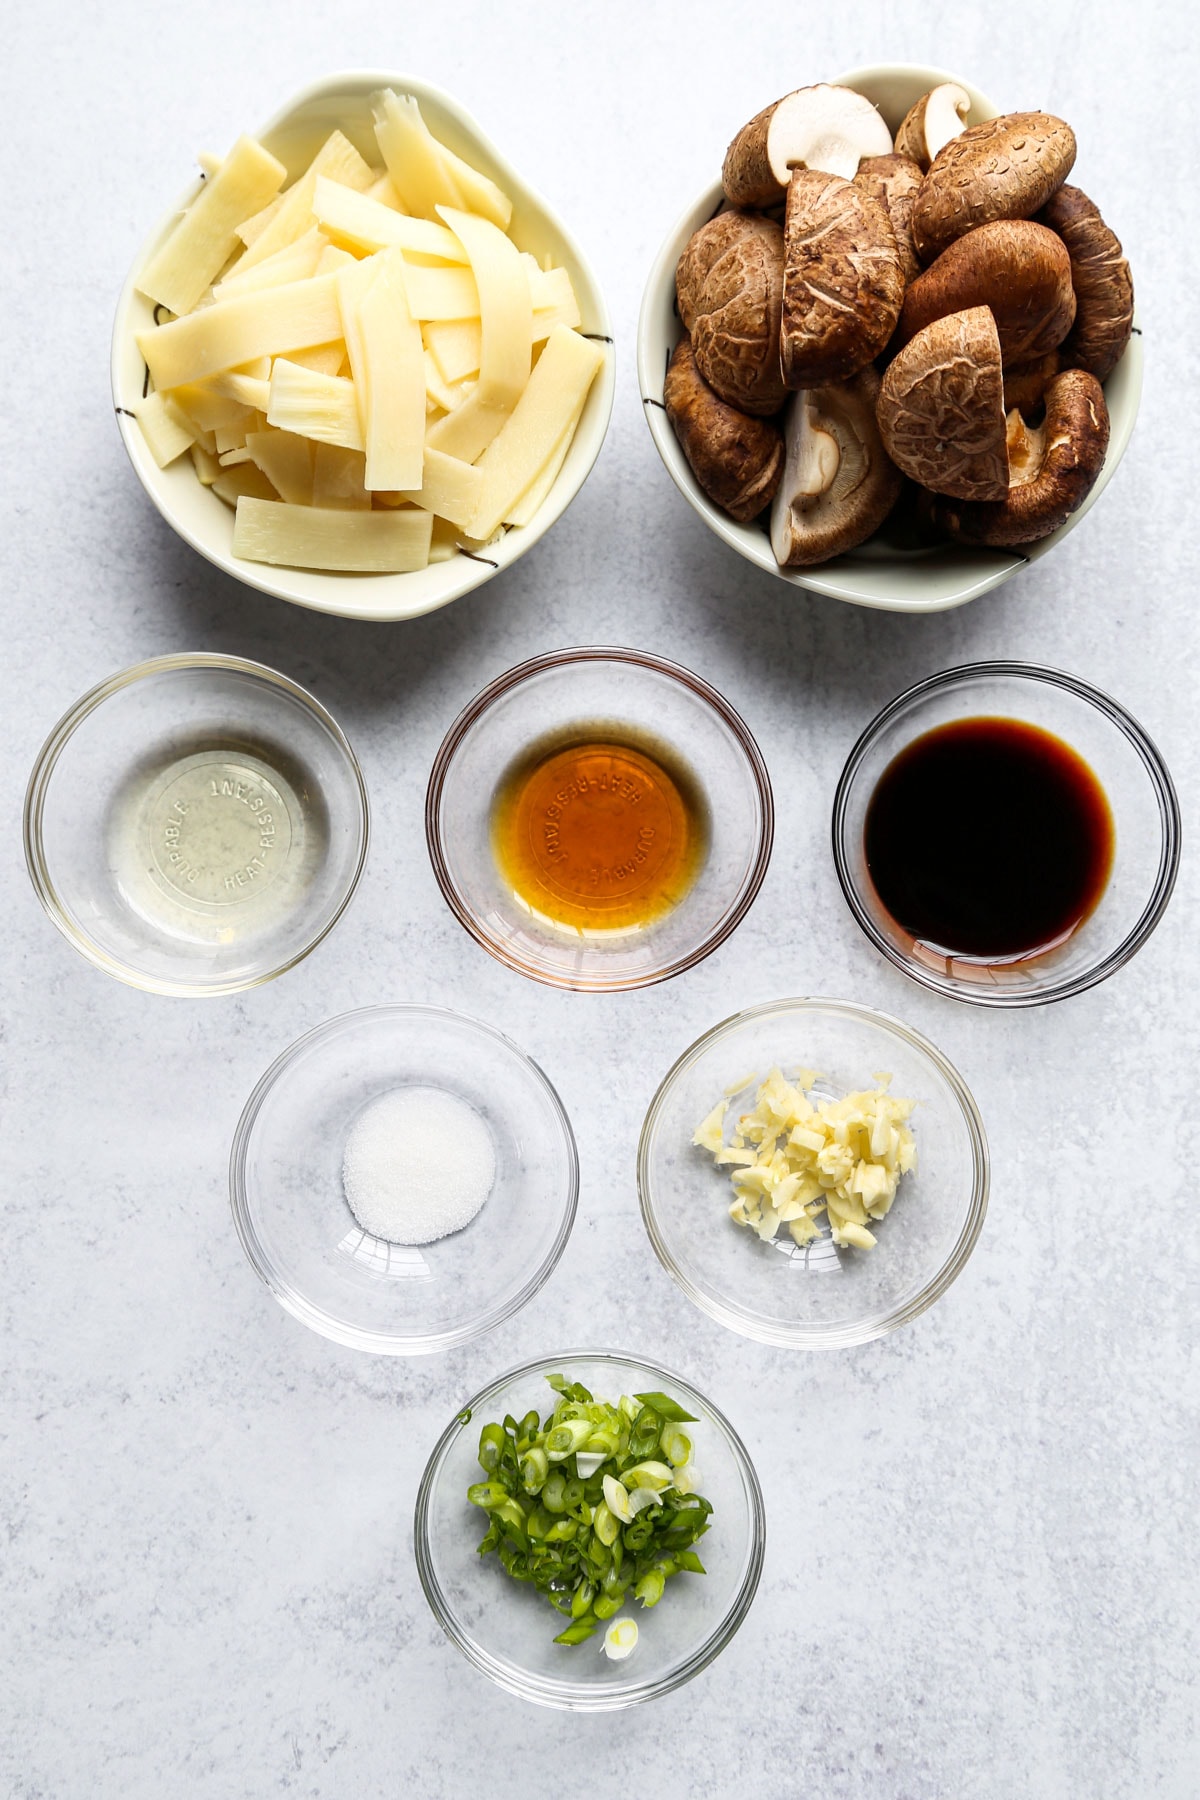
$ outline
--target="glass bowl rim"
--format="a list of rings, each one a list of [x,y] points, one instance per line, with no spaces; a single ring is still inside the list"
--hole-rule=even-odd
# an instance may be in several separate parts
[[[232,1140],[229,1162],[229,1196],[234,1225],[248,1262],[284,1310],[323,1336],[346,1347],[387,1355],[431,1354],[460,1346],[497,1327],[525,1306],[541,1288],[558,1265],[575,1222],[580,1185],[580,1161],[573,1129],[561,1097],[541,1066],[506,1034],[484,1021],[450,1008],[421,1002],[392,1002],[351,1009],[319,1023],[282,1050],[258,1079],[244,1105]],[[324,1310],[290,1283],[266,1252],[252,1219],[246,1165],[250,1141],[265,1101],[301,1054],[320,1039],[331,1038],[354,1024],[382,1016],[448,1020],[482,1034],[517,1057],[533,1075],[560,1130],[567,1159],[566,1202],[550,1248],[537,1267],[508,1301],[492,1308],[478,1318],[445,1331],[405,1337],[356,1327]]]
[[[815,1350],[847,1348],[875,1340],[916,1319],[947,1291],[971,1257],[987,1212],[990,1184],[990,1157],[984,1124],[978,1107],[961,1074],[938,1047],[911,1026],[864,1003],[822,996],[795,996],[769,1001],[734,1013],[714,1024],[680,1054],[662,1079],[648,1107],[639,1136],[637,1156],[637,1190],[644,1228],[658,1259],[687,1297],[703,1312],[740,1335],[781,1348]],[[941,1265],[918,1292],[890,1310],[850,1324],[801,1328],[764,1322],[750,1311],[701,1291],[677,1264],[661,1232],[655,1212],[650,1174],[651,1143],[665,1104],[679,1076],[718,1040],[751,1021],[778,1013],[829,1011],[893,1033],[933,1064],[957,1100],[970,1143],[973,1169],[971,1197],[955,1243]]]
[[[957,665],[915,682],[889,702],[867,723],[850,752],[836,786],[831,818],[832,850],[839,883],[850,911],[869,942],[902,972],[932,991],[967,1004],[1012,1009],[1049,1004],[1087,991],[1130,961],[1157,927],[1171,897],[1180,864],[1182,823],[1179,802],[1170,772],[1154,741],[1134,717],[1107,693],[1074,675],[1049,666],[1008,659],[992,659]],[[915,702],[980,677],[1034,682],[1059,689],[1090,705],[1120,731],[1139,756],[1157,800],[1161,833],[1159,861],[1154,883],[1140,915],[1118,945],[1098,962],[1069,978],[1032,992],[1008,993],[980,985],[976,991],[910,961],[881,932],[862,901],[852,875],[844,842],[850,793],[865,758],[882,732]]]
[[[506,1371],[482,1388],[459,1411],[440,1434],[428,1458],[417,1492],[413,1526],[415,1558],[423,1592],[438,1624],[467,1660],[504,1690],[526,1700],[560,1710],[593,1713],[618,1710],[675,1690],[697,1675],[723,1651],[744,1622],[757,1592],[765,1555],[766,1517],[762,1488],[747,1448],[727,1417],[695,1384],[653,1361],[628,1353],[597,1347],[541,1356]],[[451,1443],[481,1408],[506,1387],[527,1377],[588,1360],[644,1369],[665,1384],[663,1392],[676,1388],[695,1399],[728,1440],[746,1488],[750,1514],[747,1567],[734,1601],[712,1634],[670,1674],[618,1693],[580,1689],[565,1693],[547,1680],[512,1668],[493,1657],[462,1628],[442,1591],[429,1550],[428,1527],[433,1487]]]
[[[37,753],[26,788],[22,827],[26,866],[36,895],[47,915],[74,948],[98,969],[141,991],[174,997],[207,998],[248,991],[276,978],[300,963],[333,929],[354,896],[365,866],[370,840],[370,808],[364,776],[352,746],[335,718],[310,692],[279,671],[255,661],[224,653],[180,652],[149,658],[114,673],[89,689],[62,714]],[[319,929],[277,965],[248,977],[205,983],[153,977],[101,949],[74,921],[59,896],[44,850],[42,819],[49,786],[63,752],[80,725],[114,695],[153,676],[187,671],[231,672],[248,675],[287,694],[306,708],[329,733],[353,778],[359,804],[359,844],[354,866],[340,901]]]
[[[509,668],[482,688],[457,715],[445,734],[431,768],[425,804],[426,841],[433,872],[446,905],[467,933],[502,965],[525,977],[562,990],[594,992],[630,991],[671,979],[697,965],[723,944],[742,922],[761,889],[770,862],[774,835],[774,800],[768,769],[756,739],[731,703],[707,680],[685,666],[648,652],[620,646],[582,645],[540,653]],[[444,856],[440,818],[442,793],[453,761],[471,730],[501,697],[541,672],[584,663],[629,664],[662,675],[687,689],[720,718],[734,738],[749,768],[759,801],[761,822],[754,858],[733,905],[701,943],[665,966],[614,981],[580,980],[566,970],[560,975],[532,966],[492,937],[461,898]]]

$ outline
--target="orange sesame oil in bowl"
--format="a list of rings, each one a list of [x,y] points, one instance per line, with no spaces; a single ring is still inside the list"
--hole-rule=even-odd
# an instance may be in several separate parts
[[[503,878],[524,906],[541,918],[571,931],[627,931],[645,928],[673,910],[689,891],[704,861],[708,842],[707,811],[698,783],[668,747],[620,728],[591,723],[541,738],[514,764],[500,784],[492,816],[492,849]]]

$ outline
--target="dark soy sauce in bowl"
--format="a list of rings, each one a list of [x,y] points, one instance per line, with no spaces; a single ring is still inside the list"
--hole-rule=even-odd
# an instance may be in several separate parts
[[[1094,910],[1109,880],[1115,834],[1109,802],[1093,771],[1065,741],[1031,724],[1004,717],[975,717],[940,726],[918,737],[888,764],[871,795],[864,826],[864,850],[869,875],[881,905],[913,939],[955,956],[990,962],[1026,960],[1063,944]]]

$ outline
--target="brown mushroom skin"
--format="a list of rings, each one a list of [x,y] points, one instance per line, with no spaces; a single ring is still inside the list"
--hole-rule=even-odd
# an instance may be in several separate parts
[[[1062,120],[1039,111],[1007,114],[968,128],[945,145],[933,162],[913,203],[911,224],[914,242],[921,259],[928,264],[958,236],[997,219],[1029,219],[1046,205],[1068,175],[1075,161],[1076,143],[1072,129]]]
[[[722,169],[722,183],[726,196],[732,205],[743,208],[776,205],[783,199],[783,192],[770,166],[767,153],[767,136],[772,117],[781,101],[775,101],[755,115],[737,134],[728,147]]]
[[[1060,527],[1083,503],[1102,469],[1109,439],[1109,417],[1100,383],[1087,371],[1072,368],[1059,373],[1045,393],[1045,420],[1036,435],[1044,452],[1035,471],[1021,470],[1031,478],[1017,481],[1002,500],[986,503],[937,500],[934,510],[936,520],[949,535],[959,542],[996,547],[1018,546],[1039,540]]]
[[[1048,385],[1061,370],[1063,365],[1060,351],[1056,348],[1035,360],[1004,366],[1004,407],[1007,415],[1016,410],[1029,417],[1041,411]]]
[[[910,223],[912,204],[923,177],[921,167],[912,157],[898,153],[862,159],[854,180],[883,205],[893,230],[906,288],[921,272],[921,264],[912,241]]]
[[[977,307],[931,322],[898,353],[884,375],[876,413],[885,450],[902,471],[930,491],[966,499],[1001,501],[1009,490],[1001,356],[996,326],[987,307]]]
[[[766,417],[779,410],[786,397],[779,359],[783,288],[784,250],[782,229],[776,222],[757,215],[720,215],[696,233],[681,259],[684,280],[679,310],[690,330],[697,365],[705,381],[725,402],[749,414]],[[721,227],[721,220],[730,216],[742,218],[741,225]],[[709,249],[717,252],[705,267]],[[702,281],[692,279],[702,271]]]
[[[851,379],[885,347],[899,318],[905,284],[894,234],[883,205],[857,183],[816,170],[796,169],[789,184],[784,228],[785,256],[780,347],[783,378],[788,388],[813,388]]]
[[[1029,361],[1057,347],[1069,332],[1077,310],[1070,261],[1063,241],[1047,227],[1028,220],[1000,220],[978,227],[952,242],[907,289],[894,343],[901,347],[933,320],[977,306],[988,306],[995,318],[1004,364]]]
[[[738,522],[747,523],[759,515],[774,497],[784,463],[784,439],[776,424],[746,415],[721,400],[700,376],[689,339],[682,339],[672,357],[663,390],[665,410],[699,485],[710,499]]]
[[[1133,329],[1134,292],[1131,274],[1120,243],[1090,199],[1078,188],[1065,183],[1037,217],[1061,238],[1068,252],[1077,304],[1074,327],[1062,349],[1065,363],[1085,369],[1103,383],[1123,354]]]
[[[780,227],[757,212],[733,208],[719,213],[694,232],[678,261],[676,269],[676,287],[679,315],[685,329],[689,334],[693,331],[701,294],[710,271],[726,252],[746,238],[761,236],[775,252],[781,253]]]

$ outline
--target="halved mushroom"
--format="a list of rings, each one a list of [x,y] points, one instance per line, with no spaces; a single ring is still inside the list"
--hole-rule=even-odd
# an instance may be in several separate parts
[[[994,316],[1004,363],[1029,361],[1056,347],[1070,331],[1076,308],[1069,257],[1064,243],[1053,231],[1032,221],[1004,219],[980,226],[952,242],[907,289],[894,343],[901,347],[934,319],[979,306],[987,306]]]
[[[796,393],[786,419],[786,462],[771,514],[771,544],[777,560],[784,567],[802,567],[824,562],[861,544],[881,526],[900,496],[902,478],[883,450],[874,412],[881,382],[875,368],[867,368],[849,382]]]
[[[783,231],[778,223],[755,214],[725,212],[698,229],[677,265],[677,289],[681,318],[691,334],[696,361],[705,380],[726,403],[757,416],[769,416],[780,408],[786,397],[779,359],[784,257]]]
[[[727,404],[706,384],[698,371],[689,339],[685,338],[676,346],[663,389],[665,409],[698,483],[711,500],[739,522],[750,522],[769,504],[777,488],[784,464],[784,439],[776,424],[750,416]]]
[[[883,379],[877,410],[883,445],[899,468],[930,491],[970,499],[1000,501],[1009,490],[1000,345],[994,319],[986,307],[975,307],[938,320],[923,328],[891,362]]]
[[[783,379],[788,387],[810,388],[847,380],[872,361],[889,341],[900,313],[905,288],[896,241],[884,207],[857,183],[816,170],[796,170],[789,183],[785,221],[785,260],[780,344]]]
[[[734,138],[725,156],[722,177],[727,198],[736,206],[774,205],[782,201],[793,169],[809,167],[851,179],[863,157],[887,154],[892,149],[891,134],[874,105],[853,90],[828,84],[816,84],[793,92],[756,115]]]
[[[913,201],[922,179],[921,169],[913,159],[903,154],[893,154],[863,159],[853,180],[883,205],[891,224],[906,286],[920,274],[921,264],[911,238],[910,219]]]
[[[990,502],[957,504],[952,501],[936,501],[934,511],[937,522],[957,541],[1001,547],[1033,543],[1058,528],[1084,502],[1102,468],[1109,440],[1109,418],[1101,386],[1093,375],[1081,369],[1065,369],[1046,390],[1044,423],[1035,430],[1027,426],[1017,411],[1009,415],[1007,439],[1011,481],[1005,498]]]
[[[955,83],[942,83],[923,95],[906,114],[896,134],[895,151],[917,162],[922,172],[926,172],[944,145],[963,131],[970,111],[970,97],[962,87]]]
[[[1074,328],[1063,347],[1064,361],[1084,369],[1103,383],[1122,355],[1132,333],[1134,296],[1131,274],[1120,243],[1090,199],[1080,189],[1064,183],[1039,215],[1041,222],[1059,235],[1068,250],[1077,306]]]
[[[947,143],[933,161],[913,204],[912,229],[917,252],[926,263],[966,232],[994,220],[1030,218],[1046,204],[1068,175],[1076,157],[1076,142],[1072,130],[1063,120],[1041,112],[1010,113],[971,127]]]

